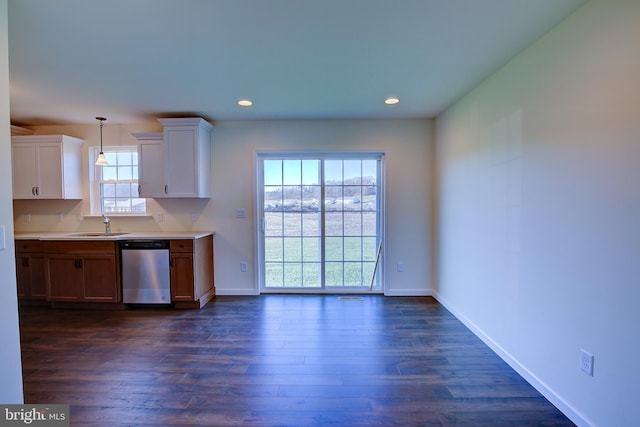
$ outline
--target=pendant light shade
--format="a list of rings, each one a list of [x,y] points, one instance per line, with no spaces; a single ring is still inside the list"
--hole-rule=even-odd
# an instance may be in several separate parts
[[[103,122],[107,119],[103,117],[95,117],[97,118],[95,119],[100,121],[100,151],[95,164],[100,166],[107,165],[109,164],[103,152],[103,137],[102,133],[103,133],[102,129],[104,125]]]

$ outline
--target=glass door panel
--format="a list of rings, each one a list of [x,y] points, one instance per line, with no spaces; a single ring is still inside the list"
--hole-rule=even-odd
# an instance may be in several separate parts
[[[380,156],[376,158],[303,158],[262,158],[261,227],[263,234],[260,244],[260,253],[262,277],[261,291],[306,290],[319,291],[338,288],[345,290],[368,289],[373,275],[378,246],[381,238],[381,211],[379,179],[380,173]],[[375,280],[375,285],[380,290],[380,280]]]

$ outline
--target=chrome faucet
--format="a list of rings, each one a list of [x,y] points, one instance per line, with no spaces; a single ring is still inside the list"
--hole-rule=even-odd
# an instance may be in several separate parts
[[[105,224],[105,234],[109,234],[111,231],[110,222],[110,218],[102,214],[103,219],[101,223]]]

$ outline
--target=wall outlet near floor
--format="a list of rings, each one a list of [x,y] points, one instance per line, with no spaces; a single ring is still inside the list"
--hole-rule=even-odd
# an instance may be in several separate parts
[[[594,359],[594,356],[588,352],[584,350],[581,350],[580,363],[580,369],[585,373],[591,376],[593,376]]]
[[[247,262],[241,262],[240,265],[240,271],[243,272],[247,272]]]

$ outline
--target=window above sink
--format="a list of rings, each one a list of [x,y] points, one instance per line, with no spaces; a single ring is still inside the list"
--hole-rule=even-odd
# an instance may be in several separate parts
[[[114,147],[105,146],[103,150],[109,164],[102,166],[94,165],[91,169],[90,183],[91,215],[98,215],[103,213],[111,215],[146,215],[146,199],[138,196],[138,146],[122,146]],[[91,159],[96,158],[99,147],[93,147],[89,150]]]

